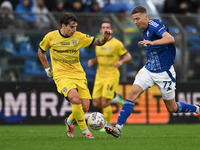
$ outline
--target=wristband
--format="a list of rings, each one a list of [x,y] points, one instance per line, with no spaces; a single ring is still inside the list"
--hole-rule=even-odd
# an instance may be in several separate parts
[[[53,77],[53,73],[50,67],[48,68],[46,68],[45,71],[48,77],[52,78]]]

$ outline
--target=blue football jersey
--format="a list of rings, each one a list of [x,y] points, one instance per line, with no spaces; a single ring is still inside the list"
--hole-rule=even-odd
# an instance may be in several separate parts
[[[176,50],[174,44],[168,44],[164,45],[159,45],[145,46],[145,50],[147,54],[147,60],[145,64],[145,68],[152,72],[159,72],[168,71],[170,68],[174,63],[176,52]],[[143,40],[147,40],[152,41],[157,40],[162,38],[162,35],[167,29],[164,25],[161,20],[157,19],[152,19],[154,20],[150,20],[148,27],[144,30],[143,31]]]

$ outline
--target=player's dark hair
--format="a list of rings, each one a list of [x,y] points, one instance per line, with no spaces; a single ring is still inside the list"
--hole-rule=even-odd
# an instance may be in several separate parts
[[[100,24],[100,28],[101,28],[103,23],[107,23],[110,24],[110,25],[112,29],[112,25],[110,21],[108,20],[103,20]]]
[[[143,6],[139,6],[135,8],[134,8],[131,14],[134,15],[132,14],[141,13],[147,13],[147,11],[145,7]]]
[[[79,23],[78,22],[78,18],[73,14],[68,12],[63,14],[62,15],[60,18],[60,24],[62,25],[63,24],[67,25],[72,21]]]

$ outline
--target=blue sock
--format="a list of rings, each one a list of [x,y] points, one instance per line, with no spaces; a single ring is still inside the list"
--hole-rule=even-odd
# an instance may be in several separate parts
[[[176,103],[178,107],[177,112],[177,113],[182,112],[196,112],[197,107],[195,105],[189,104],[182,102],[178,102]]]
[[[117,124],[121,126],[122,125],[124,125],[128,117],[129,117],[133,110],[133,107],[135,103],[127,99],[126,100],[120,112],[117,122]]]

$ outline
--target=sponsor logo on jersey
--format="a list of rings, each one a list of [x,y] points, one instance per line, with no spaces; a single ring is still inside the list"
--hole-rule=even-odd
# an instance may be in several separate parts
[[[61,50],[53,49],[53,52],[62,53],[75,53],[79,51],[77,50]]]
[[[52,58],[53,60],[57,62],[65,63],[72,64],[80,62],[79,61],[79,60],[80,59],[76,58],[72,60],[64,59],[60,59],[53,57]]]
[[[61,45],[70,45],[70,42],[61,42]]]
[[[113,57],[113,55],[109,54],[110,55],[99,54],[96,56],[101,57]]]

